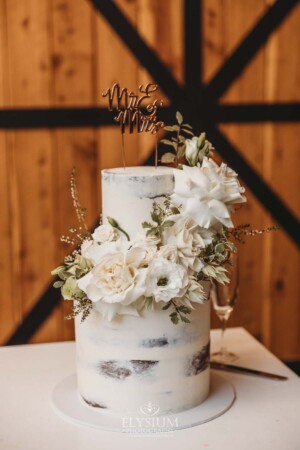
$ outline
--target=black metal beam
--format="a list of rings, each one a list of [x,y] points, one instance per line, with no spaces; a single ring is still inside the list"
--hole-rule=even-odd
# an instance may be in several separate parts
[[[300,247],[300,223],[291,211],[273,190],[251,166],[246,161],[234,146],[225,137],[217,128],[206,124],[206,131],[209,138],[213,142],[218,152],[229,164],[232,167],[238,172],[240,177],[248,186],[257,199],[267,210],[273,217],[285,230],[296,245]]]
[[[203,124],[205,130],[210,141],[212,141],[216,150],[233,169],[239,174],[240,178],[244,181],[261,204],[285,230],[296,245],[300,246],[300,231],[299,222],[284,202],[261,177],[255,170],[244,158],[233,144],[229,142],[210,120],[208,116]],[[193,127],[196,134],[201,131],[199,124],[201,119],[202,123],[204,118],[195,116],[190,123]],[[154,165],[154,148],[152,152],[145,162],[146,165]],[[159,154],[161,154],[161,148],[159,148]]]
[[[27,343],[47,318],[52,312],[56,306],[60,303],[61,299],[61,294],[59,289],[53,288],[52,283],[46,288],[45,291],[24,318],[22,322],[13,333],[4,345],[19,345]]]
[[[29,128],[62,128],[66,127],[71,128],[106,125],[112,125],[116,124],[111,113],[106,108],[90,107],[92,108],[78,107],[69,107],[65,108],[34,108],[30,109],[26,108],[14,109],[0,109],[0,128],[12,129]]]
[[[272,33],[277,28],[296,5],[299,0],[277,0],[257,23],[232,54],[225,62],[221,68],[208,84],[205,91],[210,100],[219,98],[242,72],[245,67],[262,46],[263,46]]]
[[[185,63],[185,85],[199,87],[202,81],[202,48],[201,44],[202,16],[201,18],[202,10],[202,0],[185,0],[184,5],[184,23]]]
[[[40,108],[0,109],[0,129],[24,129],[47,128],[64,128],[97,127],[119,125],[114,121],[112,113],[106,109],[94,107],[90,108],[78,107],[67,108]],[[223,123],[274,122],[293,122],[300,121],[300,103],[274,103],[270,104],[220,104],[212,106],[206,112],[212,124]],[[173,105],[159,109],[160,119],[169,122],[174,119],[177,108]],[[199,110],[197,116],[202,112]]]
[[[300,103],[274,103],[270,104],[218,104],[213,108],[212,113],[213,123],[233,123],[262,122],[295,122],[300,121]]]
[[[94,6],[106,19],[117,34],[127,46],[129,51],[131,51],[138,60],[147,70],[167,96],[174,102],[179,101],[183,94],[181,86],[177,82],[166,67],[161,61],[155,52],[151,50],[130,22],[124,15],[112,0],[90,0]]]

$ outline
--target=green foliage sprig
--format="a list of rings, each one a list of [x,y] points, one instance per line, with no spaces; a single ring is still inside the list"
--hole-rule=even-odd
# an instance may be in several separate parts
[[[90,260],[81,256],[76,250],[72,257],[65,258],[65,264],[58,267],[51,272],[52,275],[57,276],[60,280],[55,281],[53,285],[56,288],[60,288],[64,299],[74,301],[72,311],[72,313],[66,316],[66,320],[72,318],[81,313],[82,313],[82,322],[87,317],[92,306],[92,302],[89,300],[84,292],[78,288],[76,280],[82,278],[85,274],[91,270],[93,266]]]
[[[173,310],[169,316],[171,320],[175,325],[179,323],[179,321],[186,323],[190,323],[190,321],[187,316],[187,315],[191,313],[192,309],[185,305],[177,305],[175,300],[171,300],[161,309],[163,310],[167,310],[170,308]]]
[[[207,156],[212,156],[214,148],[210,142],[206,138],[206,133],[202,132],[197,139],[197,150],[191,158],[186,155],[186,139],[195,137],[192,126],[187,123],[183,123],[183,117],[181,113],[177,111],[176,116],[177,124],[170,126],[165,126],[164,130],[176,134],[169,139],[163,139],[159,142],[173,148],[174,153],[170,152],[163,154],[160,162],[167,164],[173,164],[175,167],[182,168],[182,162],[187,163],[192,166],[199,164],[201,165],[204,157]]]
[[[170,126],[165,126],[164,130],[169,132],[176,133],[176,137],[171,137],[171,139],[162,139],[160,142],[164,144],[173,148],[174,153],[168,152],[163,155],[161,159],[161,163],[174,163],[175,167],[179,166],[179,162],[185,154],[186,145],[185,142],[186,138],[185,134],[192,136],[195,136],[190,125],[186,123],[183,123],[183,118],[180,112],[177,112],[176,115],[177,124]]]
[[[160,239],[163,233],[164,229],[173,225],[174,225],[174,221],[170,220],[166,220],[168,216],[175,213],[178,209],[171,206],[169,197],[167,197],[164,202],[163,206],[161,206],[157,203],[153,201],[153,208],[151,212],[151,218],[153,223],[146,221],[142,223],[142,228],[147,229],[146,236],[150,237],[151,236],[156,237]]]

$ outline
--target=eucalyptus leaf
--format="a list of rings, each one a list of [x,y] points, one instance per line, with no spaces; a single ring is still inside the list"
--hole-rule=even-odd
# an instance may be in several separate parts
[[[178,111],[176,113],[176,118],[179,125],[181,125],[183,122],[183,118],[182,114]]]
[[[205,142],[206,137],[206,133],[204,132],[202,132],[198,138],[197,143],[198,148],[201,148]]]
[[[185,316],[181,315],[180,318],[182,322],[186,323],[190,323],[191,321]]]
[[[183,123],[182,126],[183,127],[184,127],[188,128],[192,130],[193,129],[191,125],[187,123]]]
[[[171,220],[167,220],[163,223],[163,227],[170,227],[174,225],[175,223],[175,222]]]
[[[153,228],[149,230],[148,230],[146,234],[146,236],[156,236],[158,232],[157,228]]]
[[[177,313],[172,313],[170,316],[172,323],[176,324],[174,325],[178,324],[179,320]]]
[[[59,288],[63,286],[64,285],[64,281],[57,281],[53,283],[53,287],[55,288]]]
[[[60,266],[51,271],[51,275],[57,275],[61,272],[65,271],[67,268],[67,266]]]
[[[237,250],[237,248],[233,242],[228,242],[226,243],[227,247],[228,247],[234,252],[238,251]]]
[[[161,160],[162,163],[173,163],[175,159],[175,155],[169,152],[162,155]]]
[[[179,130],[179,126],[177,125],[174,125],[170,126],[166,126],[165,125],[164,130],[174,132],[172,131],[177,131]]]
[[[177,154],[178,159],[180,159],[184,156],[186,148],[186,147],[185,143],[184,145],[179,147]]]
[[[215,247],[215,253],[223,253],[225,251],[225,247],[223,243],[218,243]]]
[[[163,309],[161,310],[165,310],[169,309],[172,303],[170,302],[169,302],[161,308]]]
[[[152,228],[152,224],[148,222],[147,223],[146,221],[142,223],[142,227],[145,228]]]
[[[179,311],[185,314],[189,314],[191,313],[191,309],[188,306],[184,305],[180,305],[178,308]]]
[[[182,128],[182,132],[183,131],[188,134],[192,136],[194,136],[194,133],[191,131],[187,129]]]
[[[159,215],[154,211],[151,212],[151,217],[154,222],[159,223]]]

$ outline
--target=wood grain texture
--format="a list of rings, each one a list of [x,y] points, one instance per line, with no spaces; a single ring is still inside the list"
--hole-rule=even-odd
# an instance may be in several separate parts
[[[0,325],[1,335],[4,339],[9,337],[13,327],[17,326],[21,318],[16,296],[14,297],[12,269],[13,260],[11,212],[11,194],[9,174],[9,134],[1,130],[0,135],[0,201],[1,207],[0,234],[2,238],[1,247],[2,256],[0,260],[0,277],[2,314],[0,314]],[[8,63],[7,46],[7,33],[6,10],[6,5],[2,2],[0,5],[0,41],[2,44],[0,47],[0,108],[7,104],[8,86],[8,77],[5,76],[5,71]]]
[[[10,133],[8,149],[9,153],[9,176],[11,183],[11,194],[10,198],[11,212],[13,261],[12,266],[12,280],[16,287],[14,294],[16,301],[21,303],[21,315],[25,315],[39,297],[49,280],[49,269],[55,261],[54,226],[53,167],[53,143],[51,133],[45,129],[37,131],[20,131]],[[25,3],[14,0],[6,2],[7,44],[8,64],[5,73],[9,78],[9,94],[7,98],[7,106],[49,106],[51,101],[49,54],[50,39],[48,2],[30,1]],[[58,315],[56,311],[34,337],[33,342],[57,339]],[[47,248],[46,252],[40,251]]]
[[[183,0],[167,0],[163,2],[159,0],[142,0],[137,3],[138,8],[137,11],[137,29],[142,37],[150,48],[156,52],[162,62],[166,66],[173,76],[179,83],[183,83],[183,22],[180,13],[183,7]],[[146,160],[149,153],[156,145],[155,138],[149,133],[140,133],[138,143],[139,153],[141,160]],[[149,82],[155,82],[149,74],[147,70],[139,66],[138,76],[139,82],[145,84]],[[158,89],[156,96],[162,99],[165,106],[170,104],[169,100],[162,91]],[[162,131],[160,130],[158,139],[162,138]]]
[[[1,303],[3,312],[0,316],[0,342],[4,342],[50,281],[50,269],[59,263],[68,249],[59,242],[60,235],[76,222],[69,190],[69,178],[73,165],[77,167],[78,186],[82,204],[88,208],[87,221],[91,227],[100,212],[100,169],[122,165],[120,133],[117,126],[98,129],[67,129],[0,132],[0,200],[1,204],[0,229],[3,257],[0,262]],[[140,65],[107,23],[86,0],[3,0],[0,4],[0,107],[63,106],[83,106],[106,105],[100,94],[115,82],[136,91],[139,84],[151,81],[151,77]],[[250,239],[240,250],[241,270],[241,287],[238,303],[229,324],[243,326],[259,338],[280,357],[292,359],[300,358],[300,338],[298,325],[300,317],[298,269],[299,257],[295,246],[284,231]],[[299,101],[299,72],[296,50],[299,46],[300,6],[298,5],[222,97],[224,103]],[[296,215],[299,210],[297,141],[300,130],[297,124],[268,124],[227,124],[220,127],[228,139],[239,148],[243,156],[283,199]],[[207,83],[263,13],[273,4],[272,0],[203,0],[202,22],[203,46],[203,78]],[[117,4],[180,83],[184,83],[183,0],[117,0]],[[63,319],[69,305],[62,303],[36,334],[32,342],[54,341],[73,338],[73,323]],[[139,165],[148,155],[154,144],[153,136],[125,135],[126,165]],[[248,190],[249,203],[235,215],[235,224],[247,222],[258,228],[272,224],[273,220]],[[169,100],[161,93],[167,105]],[[219,325],[213,317],[213,326]]]
[[[223,2],[204,2],[203,20],[205,41],[204,50],[204,79],[208,80],[212,73],[212,68],[216,71],[239,43],[246,33],[254,24],[265,8],[263,0],[254,2],[246,0],[243,4],[243,8],[237,8],[235,0],[227,0]],[[240,283],[240,289],[238,301],[229,323],[232,326],[242,323],[253,335],[260,336],[261,330],[261,301],[262,279],[262,239],[254,238],[243,245],[239,245]],[[228,139],[236,145],[248,162],[258,168],[262,168],[263,140],[263,131],[261,126],[227,125],[220,127]],[[251,63],[254,67],[247,77],[243,74],[224,95],[222,101],[227,103],[249,101],[249,86],[255,85],[255,92],[252,100],[263,100],[264,82],[263,78],[264,68],[263,54],[258,54]],[[236,225],[250,222],[254,228],[261,228],[263,224],[263,209],[247,189],[248,203],[235,214],[234,221]],[[212,321],[213,327],[219,327],[219,322],[213,313]]]
[[[95,49],[94,34],[95,18],[90,4],[81,0],[52,0],[52,25],[53,41],[51,60],[52,66],[53,88],[52,100],[55,106],[73,105],[80,106],[88,106],[95,102],[94,64],[93,57]],[[57,261],[63,260],[64,255],[71,249],[66,245],[58,245],[59,236],[67,235],[69,227],[77,227],[78,225],[70,193],[70,175],[73,167],[76,167],[76,179],[82,205],[87,209],[87,223],[90,228],[95,222],[99,205],[95,183],[98,169],[96,133],[95,129],[67,129],[59,130],[53,132],[55,147],[55,166],[56,174],[54,186],[54,190],[58,204],[56,220],[57,238]],[[71,309],[71,302],[62,302],[60,320],[60,340],[74,338],[74,324],[72,320],[64,320],[64,316],[69,314]]]

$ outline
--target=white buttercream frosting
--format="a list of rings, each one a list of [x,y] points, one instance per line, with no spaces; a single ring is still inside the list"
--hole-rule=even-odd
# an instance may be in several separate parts
[[[209,390],[209,366],[208,361],[209,349],[210,307],[208,302],[196,305],[189,317],[191,323],[173,324],[169,317],[170,311],[163,311],[159,303],[154,305],[154,310],[145,310],[140,316],[118,315],[110,322],[95,308],[82,324],[77,317],[75,322],[76,336],[79,392],[84,399],[93,406],[103,407],[114,413],[138,413],[141,407],[148,402],[158,405],[162,414],[191,408],[199,404],[207,397]],[[131,167],[102,170],[102,209],[104,225],[107,223],[106,217],[111,216],[133,239],[142,231],[141,222],[152,221],[150,215],[154,199],[158,204],[163,202],[167,195],[172,194],[174,187],[173,169],[162,167]],[[204,283],[205,296],[208,295],[209,283]]]
[[[151,220],[150,215],[154,199],[158,203],[162,203],[167,195],[172,194],[174,187],[174,182],[173,169],[165,167],[129,167],[124,170],[123,168],[110,169],[102,171],[102,208],[103,222],[107,223],[107,216],[114,218],[124,230],[128,233],[131,238],[142,231],[142,222]]]

